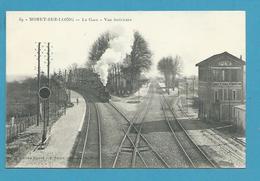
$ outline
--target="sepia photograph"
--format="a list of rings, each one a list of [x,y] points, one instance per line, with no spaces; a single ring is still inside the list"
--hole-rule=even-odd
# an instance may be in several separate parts
[[[154,168],[246,168],[246,22],[245,11],[6,11],[6,111],[5,130],[6,168]]]

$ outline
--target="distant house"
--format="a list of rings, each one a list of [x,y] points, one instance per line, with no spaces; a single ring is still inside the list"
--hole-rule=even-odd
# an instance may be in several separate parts
[[[234,56],[227,52],[222,53],[214,55],[204,60],[197,64],[198,68],[199,85],[198,89],[199,103],[199,118],[204,119],[208,119],[218,121],[225,121],[232,122],[232,109],[233,107],[244,103],[244,73],[244,68],[245,62],[241,59]]]

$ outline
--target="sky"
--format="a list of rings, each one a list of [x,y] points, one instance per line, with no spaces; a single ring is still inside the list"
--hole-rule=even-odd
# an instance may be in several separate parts
[[[238,57],[242,56],[244,60],[246,59],[245,18],[245,12],[241,11],[156,11],[142,11],[100,12],[96,11],[88,12],[61,12],[39,12],[13,11],[7,13],[6,29],[7,35],[7,51],[6,70],[7,76],[12,75],[22,75],[35,76],[37,73],[37,42],[50,42],[51,46],[51,72],[67,68],[74,63],[82,66],[87,61],[90,48],[93,43],[103,32],[110,31],[116,32],[122,35],[122,44],[127,47],[131,47],[132,40],[134,31],[139,31],[147,42],[152,53],[152,67],[148,75],[153,76],[157,75],[156,67],[158,62],[162,57],[169,56],[180,56],[182,61],[182,74],[188,76],[193,75],[197,75],[197,68],[195,64],[213,55],[226,51]],[[46,72],[46,48],[42,47],[42,71]],[[52,18],[44,21],[30,20],[30,18]],[[128,19],[128,21],[118,21],[118,19]],[[53,18],[63,18],[58,21]],[[92,21],[95,19],[99,21]],[[111,19],[111,21],[104,20]]]

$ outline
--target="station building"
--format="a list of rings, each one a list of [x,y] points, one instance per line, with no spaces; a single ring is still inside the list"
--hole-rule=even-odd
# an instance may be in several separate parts
[[[245,63],[242,59],[235,56],[227,52],[225,52],[218,54],[214,55],[196,64],[198,67],[198,75],[199,83],[198,87],[199,107],[199,118],[204,119],[216,121],[221,121],[232,122],[233,116],[234,107],[238,105],[244,104],[245,100],[244,91],[244,67]]]

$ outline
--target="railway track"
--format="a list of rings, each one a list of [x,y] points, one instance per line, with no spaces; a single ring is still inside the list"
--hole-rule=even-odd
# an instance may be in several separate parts
[[[224,138],[220,135],[216,133],[214,129],[204,129],[206,130],[201,130],[202,134],[207,138],[213,143],[217,146],[224,152],[231,157],[235,159],[241,163],[244,163],[245,161],[244,146],[246,146],[242,143],[238,142],[236,138],[226,139]],[[182,114],[189,119],[191,119],[190,118],[187,113],[183,110],[181,106],[178,106]],[[238,149],[239,148],[241,149]]]
[[[131,160],[129,161],[132,168],[135,168],[138,157],[139,157],[142,163],[145,168],[149,167],[149,166],[142,155],[141,152],[146,151],[151,151],[156,158],[160,161],[163,166],[164,167],[169,168],[169,166],[165,160],[162,157],[154,148],[151,144],[145,137],[142,133],[143,124],[147,113],[149,110],[151,103],[153,95],[153,92],[148,98],[148,99],[145,103],[144,109],[135,114],[134,118],[130,121],[125,114],[117,108],[114,104],[110,103],[109,104],[122,116],[124,120],[126,120],[129,125],[128,124],[127,130],[123,129],[124,133],[124,137],[122,139],[115,157],[112,167],[114,168],[117,166],[120,155],[122,155],[124,151],[128,151],[128,152],[132,153]],[[135,126],[135,124],[138,120],[140,125],[139,127]],[[134,136],[129,135],[132,129],[134,132]],[[130,141],[127,144],[126,140]],[[150,91],[152,89],[149,89],[149,93]],[[139,143],[142,142],[142,145]],[[129,149],[124,149],[127,148]]]
[[[242,146],[245,147],[246,145],[245,141],[241,140],[236,137],[232,137],[233,140]]]
[[[84,146],[82,151],[82,155],[80,161],[80,163],[79,168],[91,166],[102,168],[102,153],[101,128],[100,119],[101,117],[99,111],[98,105],[91,100],[91,104],[90,111],[89,110],[90,115],[88,121],[87,130],[84,142]],[[95,112],[95,114],[91,114],[91,112]],[[96,122],[93,121],[96,120]],[[95,137],[97,136],[98,138]]]
[[[224,153],[225,151],[226,156],[233,157],[231,158],[235,159],[241,163],[244,163],[245,161],[244,156],[245,158],[244,152],[238,149],[232,145],[227,141],[226,140],[224,141],[222,137],[221,137],[211,130],[203,130],[202,132],[205,137],[212,141],[215,145],[216,146],[220,148]]]
[[[190,164],[190,167],[197,168],[216,168],[218,167],[206,154],[192,139],[188,134],[186,130],[178,120],[176,116],[174,111],[168,103],[163,94],[162,93],[160,102],[164,114],[165,120],[168,126],[171,131],[174,138],[177,142],[181,150],[187,159]]]
[[[85,120],[82,126],[82,128],[78,136],[78,140],[74,146],[75,146],[74,151],[71,156],[69,165],[70,167],[85,168],[102,168],[102,146],[101,121],[101,117],[98,106],[92,99],[93,98],[88,98],[86,102],[87,102],[87,113],[85,116]]]

